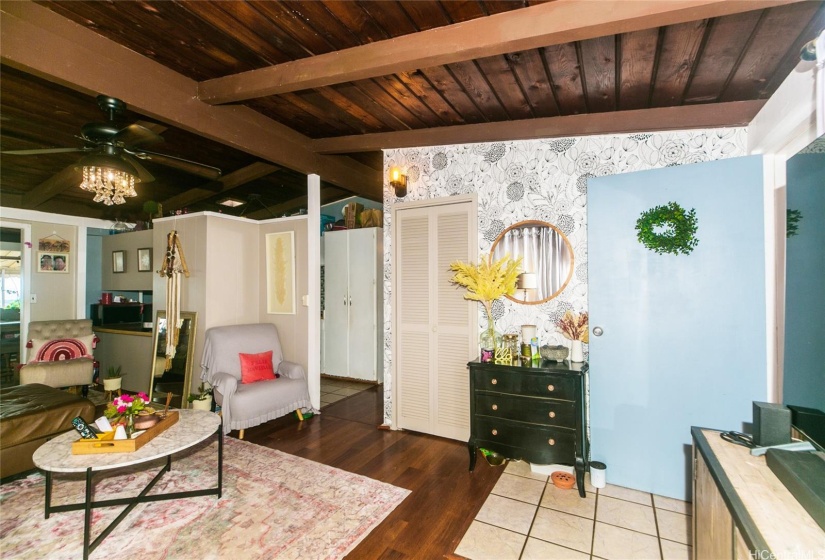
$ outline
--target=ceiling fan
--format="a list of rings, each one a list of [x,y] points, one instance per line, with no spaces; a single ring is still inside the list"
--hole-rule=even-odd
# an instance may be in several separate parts
[[[150,161],[212,180],[217,179],[222,174],[219,168],[148,150],[144,146],[163,142],[163,138],[157,133],[142,125],[135,123],[121,128],[117,123],[117,118],[125,112],[126,104],[121,100],[99,94],[96,99],[99,107],[108,116],[105,123],[93,122],[82,125],[80,137],[84,142],[83,147],[69,148],[54,148],[2,151],[5,155],[35,155],[78,152],[87,154],[71,167],[84,172],[84,184],[86,184],[88,169],[110,170],[114,173],[121,173],[132,178],[132,187],[135,182],[151,182],[155,179],[138,160]],[[111,204],[112,196],[107,200],[95,200]],[[121,203],[122,197],[114,202]]]

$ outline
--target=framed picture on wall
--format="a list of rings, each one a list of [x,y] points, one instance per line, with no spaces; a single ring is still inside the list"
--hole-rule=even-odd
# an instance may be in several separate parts
[[[51,273],[69,273],[69,253],[63,252],[39,251],[38,254],[38,272]]]
[[[114,273],[124,273],[126,269],[125,259],[126,261],[125,250],[120,250],[112,252],[112,264]]]
[[[272,233],[266,235],[266,262],[267,310],[268,314],[295,314],[295,270],[294,231]]]
[[[151,271],[152,265],[152,248],[139,248],[138,251],[138,271],[141,272]]]

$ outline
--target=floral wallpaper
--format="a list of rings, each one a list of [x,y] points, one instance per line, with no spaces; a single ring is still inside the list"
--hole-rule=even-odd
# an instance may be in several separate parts
[[[586,200],[588,178],[747,155],[746,128],[723,129],[580,137],[384,150],[384,177],[395,164],[407,170],[408,195],[398,200],[386,181],[384,191],[384,362],[385,422],[390,425],[392,416],[391,288],[392,222],[391,208],[395,203],[477,193],[478,205],[479,254],[489,253],[494,239],[508,226],[523,220],[542,220],[555,225],[569,238],[574,254],[573,278],[559,296],[543,304],[526,306],[504,299],[494,302],[493,312],[497,330],[503,333],[520,332],[521,324],[536,324],[540,344],[569,344],[553,325],[569,308],[579,312],[587,310],[587,223]],[[486,316],[479,305],[479,328],[486,328]]]

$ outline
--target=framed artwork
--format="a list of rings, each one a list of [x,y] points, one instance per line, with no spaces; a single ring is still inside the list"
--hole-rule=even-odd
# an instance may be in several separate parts
[[[60,273],[69,274],[69,253],[63,252],[39,251],[38,254],[38,272],[51,273]]]
[[[38,250],[40,251],[54,253],[70,253],[70,242],[67,240],[55,234],[38,240]]]
[[[294,231],[282,232],[266,234],[267,310],[268,314],[295,314],[295,270]]]
[[[152,248],[138,248],[138,271],[140,272],[151,271],[152,265]]]
[[[112,256],[112,264],[114,273],[124,273],[126,269],[125,260],[125,250],[119,250],[117,251],[113,251]]]

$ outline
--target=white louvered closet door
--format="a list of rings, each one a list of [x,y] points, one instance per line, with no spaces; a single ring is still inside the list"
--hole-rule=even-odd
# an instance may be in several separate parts
[[[395,352],[397,381],[398,424],[400,428],[466,441],[469,436],[469,389],[467,363],[477,352],[477,304],[463,300],[464,290],[448,282],[453,275],[448,265],[455,260],[477,260],[475,203],[463,202],[398,210],[395,217],[396,260],[395,264],[396,320]]]

